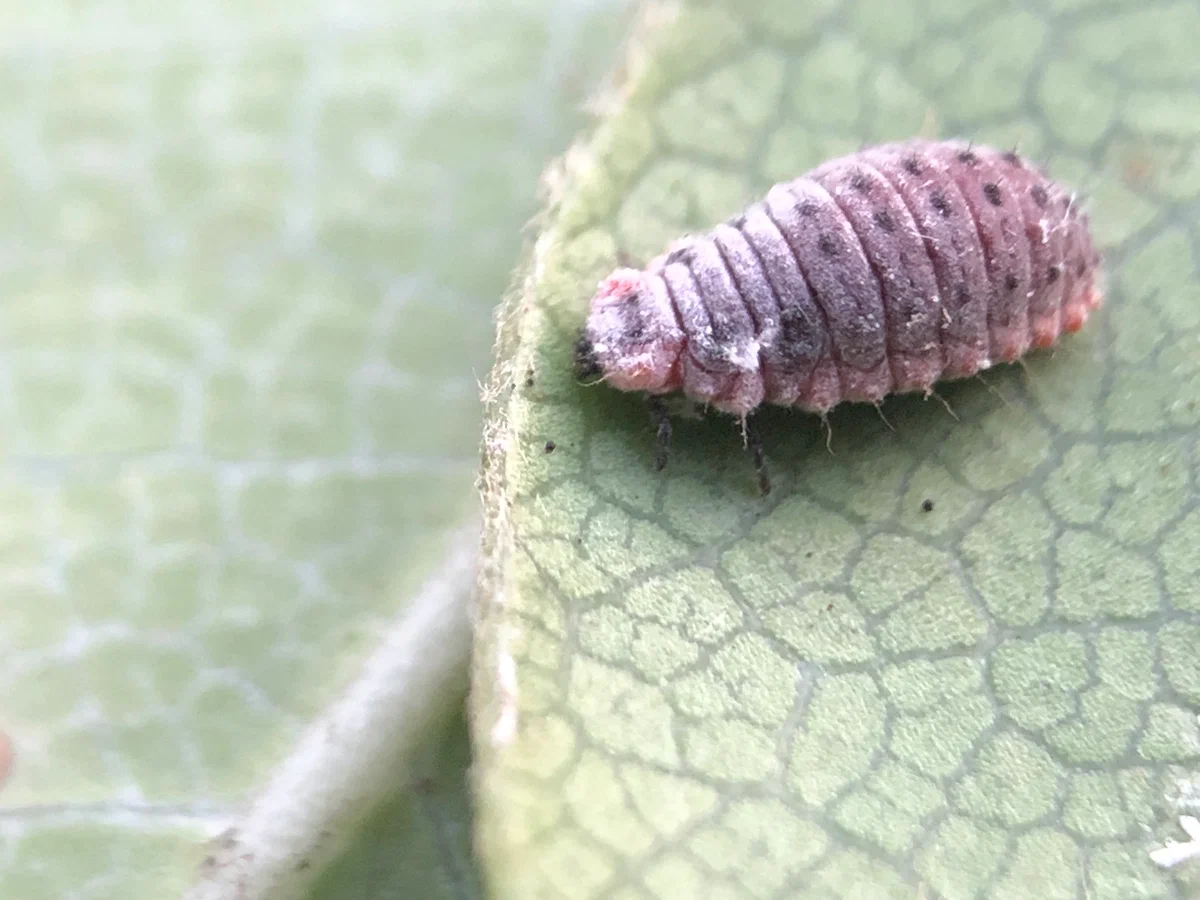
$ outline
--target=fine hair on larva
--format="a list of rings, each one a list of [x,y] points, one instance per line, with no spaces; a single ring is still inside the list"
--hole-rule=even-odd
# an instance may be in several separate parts
[[[844,401],[877,403],[890,394],[919,392],[929,396],[937,382],[970,377],[997,364],[1017,361],[1032,349],[1055,346],[1064,332],[1078,331],[1102,299],[1100,259],[1076,196],[1020,154],[960,141],[914,140],[873,146],[829,161],[795,179],[774,185],[762,199],[707,232],[682,236],[643,269],[621,266],[599,284],[575,350],[577,376],[648,395],[658,430],[657,467],[665,466],[671,429],[662,397],[675,393],[738,418],[754,455],[762,491],[770,490],[761,444],[749,418],[763,404],[798,408],[822,415]]]

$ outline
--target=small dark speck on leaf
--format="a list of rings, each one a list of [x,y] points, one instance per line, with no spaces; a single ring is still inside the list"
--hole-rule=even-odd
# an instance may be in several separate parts
[[[933,511],[935,505],[933,499],[926,498],[921,505],[922,510],[927,513]]]
[[[553,452],[556,448],[556,443],[551,440],[545,443],[545,452],[548,454]]]
[[[807,551],[805,554],[805,558],[812,558],[813,554],[813,551]]]
[[[826,607],[826,611],[832,611],[834,607],[834,605],[831,601]]]

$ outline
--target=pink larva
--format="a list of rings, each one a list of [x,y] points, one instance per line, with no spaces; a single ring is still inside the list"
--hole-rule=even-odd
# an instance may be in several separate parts
[[[795,180],[772,187],[764,199],[706,234],[683,237],[643,270],[619,268],[600,284],[576,350],[576,369],[581,378],[600,378],[620,390],[646,392],[653,399],[675,392],[745,420],[763,402],[824,413],[841,402],[878,402],[890,393],[930,392],[937,381],[963,378],[1056,343],[1062,333],[1078,331],[1101,300],[1099,256],[1093,246],[1086,218],[1068,192],[1019,155],[964,143],[913,141],[876,146],[826,163]],[[662,467],[670,431],[661,403],[656,402]],[[754,444],[764,491],[768,488],[758,443]]]

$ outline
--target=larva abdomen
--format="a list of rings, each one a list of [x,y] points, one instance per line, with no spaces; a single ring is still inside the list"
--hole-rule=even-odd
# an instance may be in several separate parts
[[[964,377],[1056,342],[1063,331],[1076,331],[1100,301],[1098,261],[1084,216],[1069,193],[1020,156],[960,142],[911,141],[874,147],[828,162],[795,180],[774,186],[762,201],[707,234],[685,237],[643,270],[620,269],[603,282],[595,295],[577,354],[580,373],[600,376],[617,388],[659,394],[677,392],[743,418],[764,402],[822,413],[844,401],[878,402],[887,394],[930,390],[938,380]]]

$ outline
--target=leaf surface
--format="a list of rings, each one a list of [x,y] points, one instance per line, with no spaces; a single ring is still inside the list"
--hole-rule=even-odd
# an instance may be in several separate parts
[[[1197,230],[1200,12],[1190,2],[825,2],[656,4],[647,7],[610,113],[565,164],[521,290],[507,302],[490,393],[487,473],[488,563],[473,678],[480,844],[486,880],[498,898],[1058,898],[1082,900],[1196,896],[1196,867],[1159,868],[1149,857],[1200,804],[1200,507],[1200,316],[1197,312]],[[1019,147],[1083,193],[1110,273],[1104,310],[1057,350],[940,390],[942,399],[895,398],[875,408],[841,407],[828,420],[775,409],[760,420],[776,488],[761,501],[735,423],[718,416],[677,420],[670,467],[653,471],[654,436],[640,399],[572,380],[571,349],[596,283],[624,257],[647,261],[682,231],[712,227],[780,181],[860,145],[920,134]]]
[[[317,713],[326,707],[441,559],[447,533],[472,511],[480,419],[477,382],[492,337],[489,311],[506,283],[545,158],[560,150],[578,123],[585,89],[619,37],[618,3],[473,0],[450,8],[373,2],[92,4],[0,4],[0,298],[0,731],[14,751],[0,797],[0,896],[17,900],[177,897],[207,851],[203,843],[228,825]],[[444,896],[473,896],[461,747],[442,761],[434,734],[422,768],[432,787],[393,830],[390,852],[413,865],[385,870],[389,891],[437,883]],[[345,891],[325,880],[321,897],[350,897],[368,878],[344,863]],[[432,854],[421,848],[444,832],[453,852]],[[347,859],[371,861],[360,846]]]

